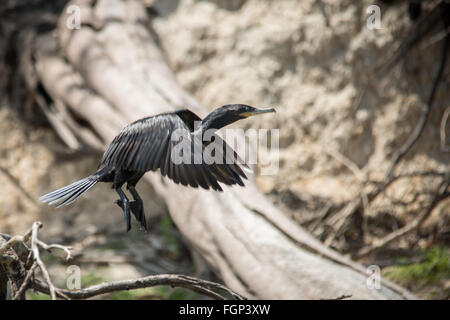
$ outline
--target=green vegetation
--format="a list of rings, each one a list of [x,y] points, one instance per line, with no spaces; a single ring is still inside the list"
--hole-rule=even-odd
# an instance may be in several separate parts
[[[143,293],[139,292],[141,290],[128,290],[126,291],[119,291],[107,296],[107,299],[114,300],[136,300],[140,299],[143,295]]]
[[[172,288],[165,286],[157,286],[157,287],[124,291],[119,291],[107,296],[107,299],[118,300],[128,300],[151,299],[177,300],[199,299],[197,298],[201,297],[194,292],[189,290],[181,288]]]
[[[160,222],[160,226],[164,236],[167,240],[168,248],[173,255],[175,259],[179,258],[181,250],[180,245],[177,239],[173,233],[174,226],[172,221],[170,215],[166,213],[161,217]]]
[[[161,296],[169,300],[184,300],[195,299],[199,299],[200,296],[198,295],[194,292],[187,289],[179,288],[173,288],[166,286],[161,286],[159,287],[155,287],[156,294]]]
[[[57,251],[60,251],[58,250],[54,250],[53,249],[52,254],[41,254],[41,258],[46,265],[49,264],[59,263],[60,262],[64,260],[65,259],[58,255]]]
[[[450,296],[450,292],[443,292],[442,288],[445,281],[450,279],[450,252],[449,248],[436,246],[425,251],[424,254],[423,260],[417,263],[393,266],[385,268],[383,272],[386,277],[401,284],[406,286],[425,289],[426,287],[430,287],[426,295],[429,298],[444,298]],[[400,258],[399,263],[403,262]],[[440,288],[440,290],[434,290],[438,288]],[[437,288],[432,288],[436,286]]]
[[[104,279],[96,273],[92,272],[81,277],[81,284],[83,288],[98,284],[104,281]]]
[[[50,300],[50,296],[45,294],[35,292],[31,291],[28,291],[27,294],[29,297],[26,299],[33,300]]]
[[[406,283],[412,282],[423,283],[435,283],[445,279],[450,279],[450,254],[448,248],[434,247],[425,252],[423,261],[413,264],[396,266],[388,268],[386,268],[386,276],[394,280]]]

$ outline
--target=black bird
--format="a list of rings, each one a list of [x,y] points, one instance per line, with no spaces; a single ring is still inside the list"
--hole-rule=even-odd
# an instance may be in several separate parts
[[[205,142],[203,138],[206,131],[211,129],[212,132],[234,122],[251,116],[276,111],[272,108],[268,109],[257,109],[247,105],[239,104],[229,104],[221,107],[213,111],[203,120],[191,111],[185,109],[144,118],[136,121],[123,128],[113,140],[103,155],[99,165],[99,170],[92,175],[40,197],[41,201],[55,204],[59,207],[70,204],[90,189],[98,182],[109,182],[119,195],[121,199],[116,202],[123,210],[125,216],[127,232],[131,229],[130,210],[143,227],[147,228],[142,200],[134,188],[145,172],[160,169],[162,175],[167,176],[175,182],[187,186],[223,191],[218,182],[228,185],[237,184],[244,187],[243,179],[247,178],[245,174],[239,165],[248,168],[237,156],[234,150],[230,147],[218,136],[213,133],[214,139]],[[213,141],[223,146],[221,154],[214,154],[223,161],[210,162],[203,159],[199,162],[194,160],[195,145],[202,151]],[[177,142],[172,136],[175,132],[179,137],[178,142],[182,139],[192,144],[187,156],[189,161],[173,161],[171,154],[176,148]],[[123,183],[127,183],[127,188],[133,197],[134,201],[129,200],[122,189]],[[230,153],[234,158],[229,159]]]

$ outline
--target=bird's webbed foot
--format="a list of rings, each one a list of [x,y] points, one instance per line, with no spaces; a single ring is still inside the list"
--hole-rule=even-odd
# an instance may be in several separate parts
[[[142,226],[146,231],[147,229],[147,225],[144,211],[142,201],[137,200],[135,201],[129,201],[129,207],[131,210],[137,221],[139,221]],[[124,202],[120,199],[116,201],[116,204],[124,210],[123,203]]]
[[[135,217],[137,221],[139,221],[142,227],[146,230],[147,230],[147,225],[142,201],[136,200],[137,201],[132,201],[130,204],[131,210]]]
[[[123,202],[123,207],[124,215],[126,223],[126,230],[127,232],[131,230],[131,221],[130,210],[130,206],[129,202],[125,202],[124,204]]]
[[[124,209],[122,200],[118,199],[115,203],[123,210]]]
[[[148,230],[146,221],[145,214],[143,207],[143,202],[141,198],[137,192],[134,185],[128,185],[128,188],[133,197],[135,201],[132,202],[131,209],[136,218],[140,223],[143,228],[147,231]]]
[[[131,231],[131,221],[130,210],[131,206],[130,205],[130,201],[124,196],[123,192],[119,192],[120,188],[118,191],[118,192],[122,199],[121,200],[117,200],[116,203],[119,207],[121,207],[124,213],[124,215],[126,223],[126,229],[127,233],[130,229]]]

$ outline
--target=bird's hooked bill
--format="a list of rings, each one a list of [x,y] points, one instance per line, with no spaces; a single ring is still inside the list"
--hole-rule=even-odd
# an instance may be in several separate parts
[[[247,117],[253,116],[261,114],[270,113],[274,113],[276,112],[274,108],[267,108],[263,109],[256,109],[252,111],[248,112],[245,112],[241,114],[242,116]]]

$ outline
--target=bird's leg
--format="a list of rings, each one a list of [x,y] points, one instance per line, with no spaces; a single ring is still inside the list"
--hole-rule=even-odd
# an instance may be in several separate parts
[[[129,185],[127,186],[135,201],[132,201],[130,204],[131,210],[134,215],[144,228],[146,231],[147,229],[147,225],[145,215],[143,208],[143,202],[133,185]]]
[[[123,209],[126,223],[126,231],[128,232],[131,228],[130,206],[130,202],[121,188],[116,188],[116,191],[119,195],[121,199],[117,201],[117,204]]]

